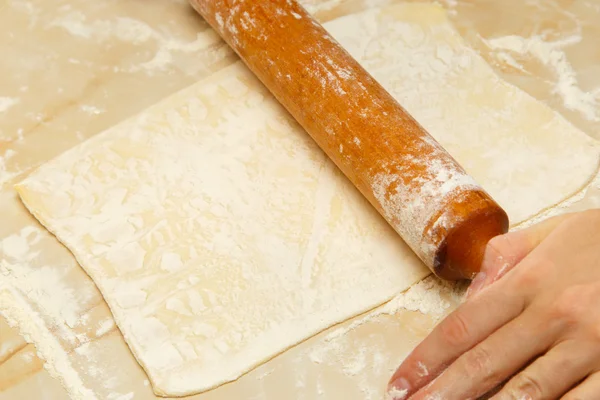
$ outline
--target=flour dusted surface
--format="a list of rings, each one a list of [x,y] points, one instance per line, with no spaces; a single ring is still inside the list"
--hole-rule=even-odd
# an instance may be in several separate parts
[[[35,343],[37,354],[47,361],[46,368],[51,375],[59,379],[67,389],[74,400],[93,400],[98,397],[82,383],[82,379],[75,371],[65,348],[72,348],[88,338],[77,335],[70,329],[82,324],[80,316],[88,305],[93,294],[84,288],[76,293],[64,283],[65,275],[51,268],[37,265],[37,257],[39,253],[39,243],[50,236],[38,227],[28,226],[15,233],[0,240],[0,316],[4,317],[10,325],[17,325],[21,334],[29,342]],[[6,343],[0,343],[0,359],[3,348]],[[51,321],[52,332],[48,327],[47,321]],[[52,295],[48,295],[48,286],[52,291]]]
[[[43,166],[19,186],[20,195],[33,213],[71,249],[102,291],[127,342],[147,372],[157,393],[172,395],[196,393],[230,381],[296,343],[340,321],[385,302],[428,273],[398,237],[368,205],[244,67],[239,63],[185,90]],[[581,188],[595,171],[598,153],[591,142],[559,116],[516,89],[501,82],[477,55],[465,47],[437,7],[406,5],[340,19],[327,27],[403,105],[484,185],[509,212],[517,223],[560,201]]]
[[[105,296],[128,343],[160,394],[179,395],[205,390],[234,379],[251,368],[309,336],[383,302],[428,273],[386,223],[292,121],[240,63],[152,108],[138,117],[90,141],[46,165],[20,185],[19,190],[29,209],[73,251]]]
[[[507,212],[514,226],[536,215],[541,211],[565,200],[582,189],[596,173],[599,160],[599,144],[574,127],[561,116],[526,93],[500,79],[481,57],[472,49],[465,45],[459,34],[453,29],[441,7],[421,4],[412,4],[370,10],[358,16],[348,16],[328,23],[326,27],[346,48],[399,102],[466,170]],[[445,175],[445,185],[469,185],[468,177]]]

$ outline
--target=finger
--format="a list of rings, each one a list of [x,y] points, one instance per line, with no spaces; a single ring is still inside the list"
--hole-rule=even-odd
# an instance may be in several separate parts
[[[462,305],[439,324],[423,342],[411,353],[394,374],[389,385],[390,391],[413,393],[428,383],[463,353],[472,348],[499,328],[523,312],[526,297],[516,294],[508,296],[503,293],[501,287],[491,288],[483,294]]]
[[[574,388],[562,397],[559,399],[564,400],[571,400],[596,399],[600,398],[600,372],[596,372],[588,377],[580,384]]]
[[[524,256],[528,250],[524,240],[520,236],[524,236],[523,232],[517,231],[495,237],[487,244],[482,263],[481,271],[476,276],[471,283],[466,294],[466,298],[468,299],[480,292],[502,276],[516,265]]]
[[[593,343],[583,343],[579,341],[567,341],[559,344],[543,356],[539,358],[521,372],[512,378],[492,400],[506,400],[523,399],[550,400],[559,398],[578,382],[585,378],[592,370],[597,359],[598,353]]]
[[[530,227],[495,237],[487,245],[482,263],[481,271],[474,279],[467,292],[467,298],[470,298],[502,277],[511,270],[519,263],[534,249],[559,225],[567,219],[573,216],[571,214],[566,214],[550,218]]]
[[[485,340],[461,356],[450,366],[431,384],[417,392],[411,399],[418,400],[429,398],[457,399],[477,398],[485,394],[518,371],[539,355],[545,352],[552,344],[559,333],[558,327],[548,327],[535,311],[528,309],[525,313],[496,331]]]

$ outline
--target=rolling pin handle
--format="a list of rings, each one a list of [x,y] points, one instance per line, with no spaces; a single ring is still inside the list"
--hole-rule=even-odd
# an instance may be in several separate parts
[[[436,257],[434,264],[434,273],[441,278],[448,280],[456,280],[473,279],[481,269],[486,249],[490,240],[507,232],[509,227],[509,221],[507,213],[494,202],[490,207],[485,209],[480,213],[471,214],[467,220],[448,234]]]
[[[295,0],[189,0],[194,7],[237,53],[246,64],[347,177],[401,236],[422,261],[439,276],[446,279],[470,279],[479,271],[487,243],[492,237],[504,233],[509,225],[506,214],[418,122]]]

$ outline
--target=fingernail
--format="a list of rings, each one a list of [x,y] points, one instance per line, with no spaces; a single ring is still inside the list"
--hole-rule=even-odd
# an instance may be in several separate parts
[[[387,400],[403,400],[407,398],[410,389],[410,385],[408,381],[404,378],[400,378],[396,380],[389,386],[387,394]]]
[[[485,286],[487,275],[485,272],[481,272],[477,274],[477,275],[473,280],[467,291],[467,298],[470,298],[478,292]]]

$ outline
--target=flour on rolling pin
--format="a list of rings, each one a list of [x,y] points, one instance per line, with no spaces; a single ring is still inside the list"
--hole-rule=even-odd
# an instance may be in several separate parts
[[[422,235],[418,232],[424,232],[430,220],[435,214],[440,212],[440,208],[449,196],[455,196],[458,200],[463,192],[471,190],[481,190],[480,186],[468,175],[461,169],[456,168],[456,164],[446,163],[435,157],[430,158],[416,158],[412,163],[421,163],[424,169],[428,170],[430,178],[419,182],[419,177],[412,182],[403,182],[403,170],[408,163],[406,159],[399,159],[397,164],[390,167],[390,172],[377,174],[374,178],[372,183],[375,196],[382,206],[387,220],[398,221],[393,227],[410,243],[419,243]],[[420,255],[423,260],[433,260],[437,247],[437,243],[420,243],[419,248],[423,249],[424,253]],[[444,229],[452,225],[452,215],[444,214],[434,222],[433,229]],[[431,143],[434,150],[433,154],[443,151],[438,149],[435,143]]]
[[[471,278],[478,268],[485,244],[490,238],[505,231],[508,223],[506,215],[483,190],[463,169],[396,101],[344,48],[295,1],[275,0],[261,3],[217,0],[192,0],[192,4],[232,47],[249,67],[306,130],[334,162],[402,237],[427,266],[448,279]]]

